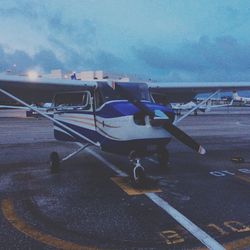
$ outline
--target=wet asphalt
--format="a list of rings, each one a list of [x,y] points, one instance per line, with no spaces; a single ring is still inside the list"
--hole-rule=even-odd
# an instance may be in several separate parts
[[[44,119],[6,118],[1,117],[0,122],[0,199],[1,203],[0,220],[0,249],[148,249],[189,249],[206,248],[202,243],[171,216],[144,195],[129,195],[112,180],[117,174],[88,151],[84,151],[62,164],[60,172],[52,175],[49,166],[49,154],[55,150],[62,157],[77,149],[77,144],[54,141],[52,124]],[[158,182],[157,187],[161,189],[158,195],[227,249],[250,249],[250,156],[249,152],[250,138],[250,111],[233,110],[189,117],[180,124],[181,128],[204,146],[208,153],[204,156],[198,155],[173,139],[168,148],[171,156],[169,170],[160,169],[155,158],[142,160],[147,174]],[[101,152],[95,148],[89,149],[126,173],[130,165],[128,158]],[[233,163],[230,158],[239,156],[245,159],[245,163]]]

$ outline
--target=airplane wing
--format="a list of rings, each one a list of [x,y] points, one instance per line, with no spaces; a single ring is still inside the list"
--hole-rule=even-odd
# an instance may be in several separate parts
[[[6,75],[0,74],[0,88],[12,94],[17,96],[21,99],[26,101],[30,103],[35,102],[33,103],[42,102],[51,102],[55,94],[61,92],[78,91],[85,90],[89,88],[93,88],[95,85],[94,81],[86,82],[74,80],[52,79],[48,79],[40,77],[35,78],[31,78],[22,76],[18,76]],[[4,95],[0,93],[0,99],[1,103],[8,103],[9,99]]]
[[[187,102],[193,99],[196,94],[201,93],[206,93],[210,92],[212,93],[219,90],[224,91],[232,91],[236,89],[239,90],[249,90],[250,88],[250,82],[176,82],[156,83],[151,82],[147,84],[150,88],[152,94],[159,95],[163,95],[167,98],[168,102]]]
[[[29,108],[22,106],[18,106],[4,105],[0,105],[0,110],[5,109],[18,109],[25,110],[29,110]]]
[[[52,79],[47,79],[42,77],[32,78],[21,76],[16,76],[0,74],[0,88],[16,96],[25,101],[31,102],[50,102],[56,93],[61,92],[78,91],[95,88],[97,81],[82,81],[74,80]],[[219,90],[225,91],[240,90],[250,90],[250,82],[175,82],[157,83],[149,82],[148,85],[152,93],[161,94],[165,95],[169,102],[179,102],[190,101],[197,93],[212,92]],[[4,95],[0,93],[0,101],[5,99]]]

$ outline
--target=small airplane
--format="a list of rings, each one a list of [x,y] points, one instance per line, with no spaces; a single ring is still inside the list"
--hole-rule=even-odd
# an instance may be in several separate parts
[[[236,90],[234,90],[233,93],[233,101],[241,104],[250,104],[250,97],[247,97],[239,96]]]
[[[60,159],[58,153],[52,152],[50,156],[50,165],[53,172],[58,171],[61,162],[72,157],[89,146],[95,146],[106,152],[128,156],[131,163],[131,179],[134,184],[139,185],[145,183],[146,176],[141,162],[141,158],[156,154],[161,167],[167,168],[169,160],[167,146],[173,137],[201,155],[205,154],[207,150],[183,131],[177,127],[178,123],[190,114],[201,107],[210,99],[222,90],[228,90],[237,89],[241,90],[250,89],[250,82],[226,83],[222,82],[192,83],[181,83],[125,82],[106,80],[85,81],[33,78],[14,76],[0,75],[0,97],[2,101],[11,99],[36,112],[54,123],[54,135],[56,139],[64,141],[78,142],[81,146],[67,157]],[[191,100],[197,93],[213,91],[206,99],[198,104],[181,117],[177,119],[173,109],[154,100],[153,96],[163,92],[169,102]],[[53,99],[54,113],[52,117],[29,104],[37,102],[51,102]]]

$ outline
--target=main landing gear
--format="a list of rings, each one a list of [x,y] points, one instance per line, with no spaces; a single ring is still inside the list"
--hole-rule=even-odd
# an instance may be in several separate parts
[[[51,173],[58,173],[60,171],[60,167],[61,163],[71,158],[91,145],[91,144],[82,145],[82,143],[80,148],[79,148],[75,151],[66,156],[62,159],[60,160],[59,154],[56,152],[52,152],[50,155],[50,167]]]

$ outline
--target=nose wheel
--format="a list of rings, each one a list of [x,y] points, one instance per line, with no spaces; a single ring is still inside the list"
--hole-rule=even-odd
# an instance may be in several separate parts
[[[130,175],[131,183],[136,187],[140,187],[138,188],[145,186],[146,180],[146,176],[145,171],[143,167],[140,162],[140,157],[139,159],[135,151],[132,151],[129,156],[129,157],[132,167]]]
[[[142,185],[145,181],[146,177],[144,168],[141,166],[139,158],[138,160],[137,158],[133,164],[133,173],[131,177],[132,177],[132,182],[137,185]]]

